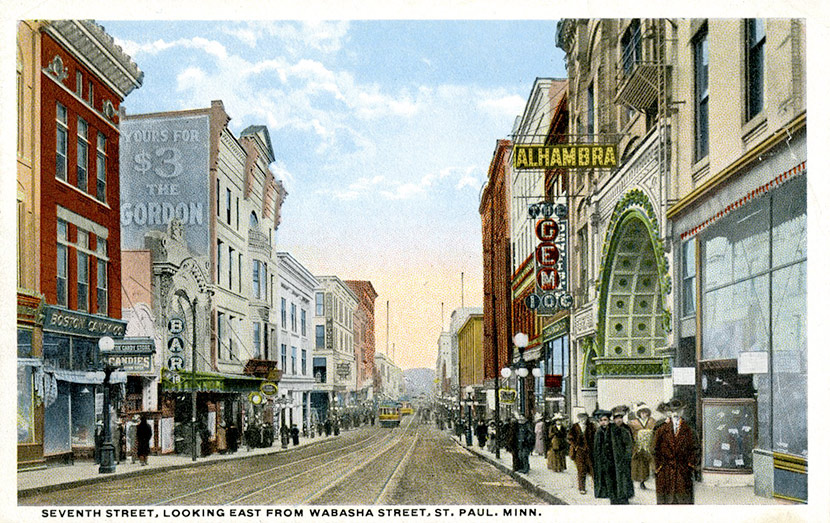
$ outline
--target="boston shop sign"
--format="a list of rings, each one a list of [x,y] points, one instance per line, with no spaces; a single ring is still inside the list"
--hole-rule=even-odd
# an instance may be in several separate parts
[[[43,326],[44,330],[93,337],[109,336],[115,338],[123,338],[126,328],[126,321],[69,310],[58,307],[48,306],[45,310],[45,316]]]

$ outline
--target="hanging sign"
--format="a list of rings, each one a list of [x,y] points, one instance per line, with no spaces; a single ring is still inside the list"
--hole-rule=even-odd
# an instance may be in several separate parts
[[[529,145],[515,144],[513,148],[513,168],[520,169],[594,168],[617,168],[617,145],[571,145],[567,144],[553,145]]]
[[[535,292],[525,297],[525,305],[539,315],[552,315],[561,310],[571,308],[574,299],[567,291],[567,208],[565,203],[541,202],[528,206],[528,215],[532,220],[536,220],[535,233],[539,242],[534,253],[535,275]]]

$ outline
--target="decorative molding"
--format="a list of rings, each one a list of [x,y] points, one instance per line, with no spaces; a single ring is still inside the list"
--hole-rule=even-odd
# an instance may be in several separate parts
[[[600,290],[597,315],[597,353],[604,352],[604,321],[610,282],[612,260],[608,257],[616,252],[623,224],[631,219],[637,219],[643,222],[649,235],[656,262],[661,294],[663,301],[671,292],[671,278],[669,270],[669,262],[664,247],[664,243],[659,234],[659,224],[656,212],[647,195],[639,189],[633,189],[619,200],[609,220],[604,241],[597,284]],[[671,332],[671,314],[669,308],[661,304],[663,327],[666,333]]]
[[[59,55],[55,55],[54,57],[47,67],[42,71],[54,77],[59,83],[63,83],[68,76],[62,59]]]

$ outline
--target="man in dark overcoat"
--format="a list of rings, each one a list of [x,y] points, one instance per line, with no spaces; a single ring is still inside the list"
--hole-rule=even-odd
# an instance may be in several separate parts
[[[594,493],[596,498],[609,498],[612,504],[628,504],[628,499],[634,496],[634,491],[630,468],[633,445],[631,434],[625,425],[610,422],[612,414],[607,411],[599,411],[594,414],[600,421],[600,427],[597,431],[594,438]],[[614,416],[622,420],[624,412],[614,412]]]
[[[669,418],[657,428],[654,437],[654,455],[656,474],[656,499],[658,504],[694,504],[693,482],[695,473],[700,464],[700,449],[695,431],[682,417],[685,405],[682,400],[676,398],[657,408],[665,412]]]
[[[519,460],[519,467],[518,472],[529,473],[529,457],[533,449],[535,442],[535,429],[529,420],[525,416],[520,415],[517,420],[517,452]]]
[[[572,425],[568,432],[567,438],[569,445],[569,455],[576,465],[577,471],[578,485],[580,494],[586,494],[586,475],[593,475],[593,450],[595,429],[594,425],[588,418],[587,412],[581,407],[577,407],[574,412],[574,416],[577,421]]]

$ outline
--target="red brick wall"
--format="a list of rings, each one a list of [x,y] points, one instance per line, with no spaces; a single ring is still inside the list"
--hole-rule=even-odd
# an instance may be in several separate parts
[[[84,66],[48,35],[42,34],[41,59],[44,68],[48,66],[56,55],[60,56],[68,75],[63,82],[64,90],[48,73],[41,73],[41,234],[41,285],[48,304],[56,304],[56,267],[57,209],[59,205],[108,229],[108,317],[121,318],[121,285],[119,154],[119,133],[99,114],[104,100],[110,100],[117,111],[121,100]],[[107,189],[106,205],[78,189],[75,168],[77,161],[77,122],[80,115],[89,125],[88,181],[94,195],[96,176],[97,132],[107,137]],[[67,153],[67,183],[55,177],[56,124],[56,101],[67,107],[68,140]],[[71,310],[77,307],[76,253],[74,248],[69,248],[68,306]],[[79,69],[83,73],[85,98],[89,81],[93,81],[94,111],[73,95],[76,83],[76,73]],[[90,312],[96,312],[97,267],[90,263],[89,278]],[[77,230],[70,224],[70,240],[76,240]],[[92,251],[96,248],[95,241],[91,240],[89,246]]]

